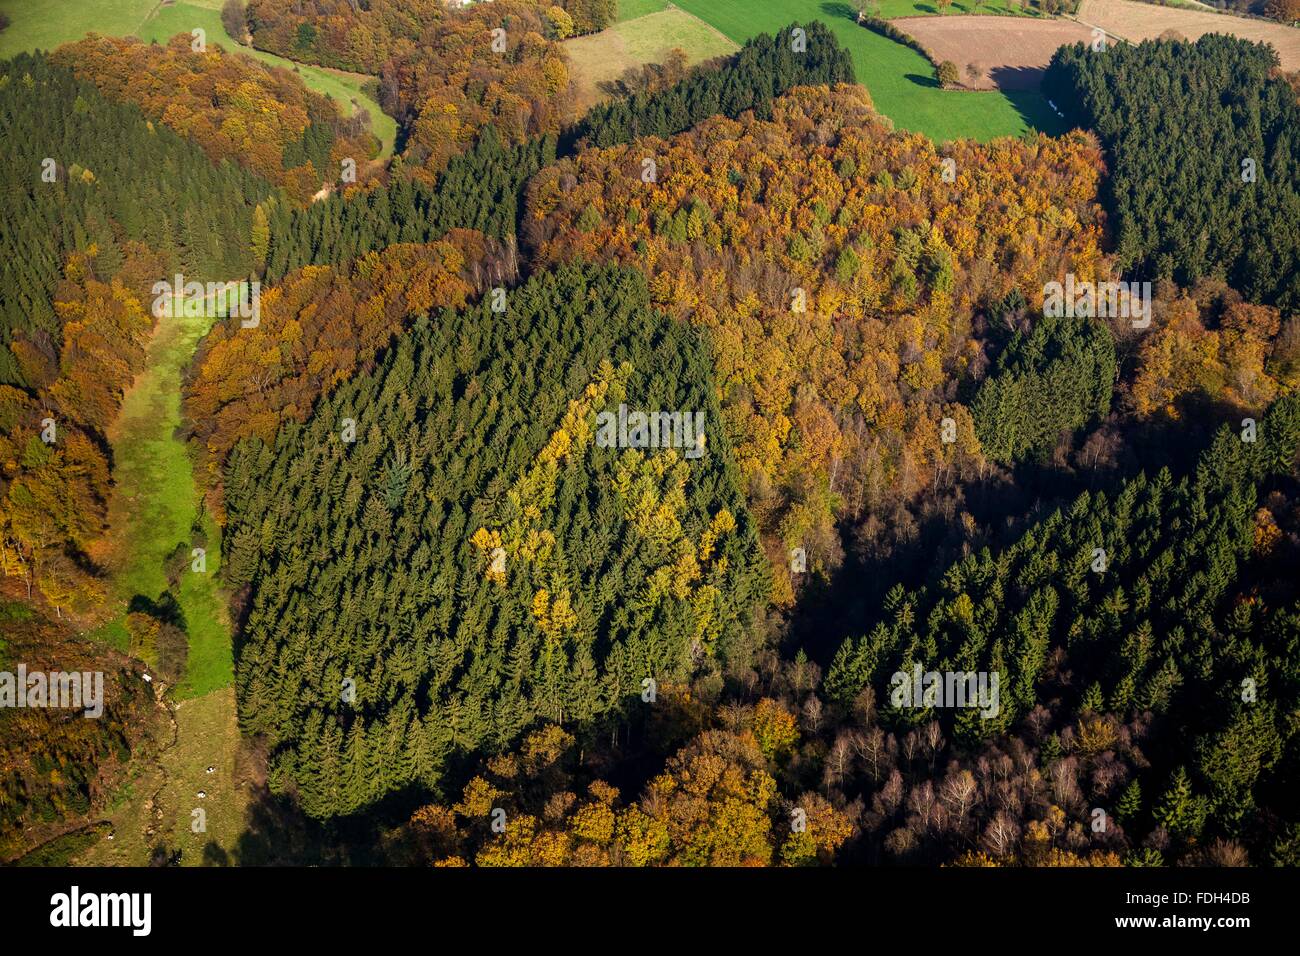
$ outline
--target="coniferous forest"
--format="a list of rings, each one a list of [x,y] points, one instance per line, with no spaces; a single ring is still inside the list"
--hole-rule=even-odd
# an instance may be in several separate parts
[[[847,31],[857,13],[824,12],[702,58],[655,47],[587,102],[578,93],[596,43],[625,52],[644,18],[694,18],[673,5],[531,0],[226,0],[215,31],[150,42],[89,23],[87,36],[0,62],[0,863],[90,865],[698,866],[1171,868],[1300,866],[1300,85],[1273,47],[1222,34],[1058,48],[1041,76],[1062,128],[940,143],[882,115]],[[103,678],[98,702],[58,703],[59,674]],[[358,97],[373,97],[398,129],[387,145]]]

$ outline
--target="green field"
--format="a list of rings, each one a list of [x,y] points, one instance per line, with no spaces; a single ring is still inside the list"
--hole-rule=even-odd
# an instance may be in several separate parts
[[[155,0],[41,0],[0,0],[0,10],[10,15],[11,26],[0,34],[0,57],[8,57],[24,50],[49,49],[84,36],[89,30],[108,35],[136,35],[147,41],[163,42],[178,33],[189,33],[197,27],[205,30],[207,42],[222,46],[225,50],[244,52],[266,63],[296,71],[306,87],[332,97],[346,116],[354,112],[353,99],[370,114],[374,134],[383,142],[379,159],[390,158],[396,137],[396,121],[382,111],[377,102],[361,90],[369,77],[298,64],[281,57],[241,46],[230,37],[220,20],[221,0],[195,0],[163,6]]]
[[[937,4],[932,0],[878,0],[879,16],[885,19],[930,15],[1008,15],[1034,17],[1042,16],[1036,9],[1028,6],[1018,7],[1009,0],[986,0],[978,5],[972,0],[955,0],[945,12],[941,13]]]
[[[604,91],[605,84],[622,76],[625,70],[646,64],[664,62],[672,48],[683,50],[691,64],[710,58],[735,52],[737,45],[715,28],[680,9],[672,8],[618,23],[598,33],[571,39],[564,43],[574,82],[577,113],[581,113],[609,95]]]
[[[618,0],[616,22],[623,22],[639,18],[648,14],[666,10],[671,5],[668,0]]]
[[[679,48],[687,53],[691,62],[734,52],[738,46],[719,31],[697,18],[692,17],[680,10],[668,10],[616,25],[605,31],[618,37],[627,56],[637,63],[653,62],[668,50]]]
[[[759,32],[773,33],[792,22],[819,19],[827,23],[852,56],[857,78],[869,90],[877,110],[894,121],[897,128],[924,133],[938,142],[959,138],[987,140],[1006,135],[1019,135],[1030,127],[1055,135],[1064,129],[1039,92],[981,92],[947,91],[940,88],[931,65],[920,53],[856,24],[856,13],[848,3],[819,0],[769,0],[759,5],[750,0],[677,0],[677,5],[710,24],[740,44]]]
[[[166,315],[160,319],[148,352],[148,365],[125,396],[120,413],[109,434],[114,456],[114,489],[109,511],[111,596],[120,615],[97,635],[123,649],[128,634],[120,621],[133,597],[141,596],[155,602],[168,586],[165,563],[179,545],[189,555],[199,501],[188,451],[175,433],[180,424],[181,372],[214,319]],[[178,597],[189,640],[189,655],[184,682],[174,690],[177,698],[195,697],[229,685],[234,677],[227,608],[215,578],[220,566],[219,537],[209,518],[205,520],[206,572],[191,571],[188,558],[181,576]]]
[[[0,11],[9,16],[10,26],[0,34],[0,57],[7,58],[25,50],[52,49],[62,43],[81,38],[89,30],[111,35],[132,34],[146,19],[159,0],[0,0]]]

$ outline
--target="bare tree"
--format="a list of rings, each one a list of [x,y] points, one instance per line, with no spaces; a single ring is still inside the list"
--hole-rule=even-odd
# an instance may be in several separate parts
[[[948,773],[941,786],[940,798],[944,803],[957,817],[963,821],[970,809],[974,806],[978,788],[974,777],[969,770],[959,769]]]
[[[856,731],[841,731],[837,736],[826,757],[823,774],[823,783],[825,787],[840,786],[845,778],[851,772],[854,752],[854,746],[851,740]]]
[[[1015,852],[1020,835],[1020,828],[1013,817],[1003,811],[998,811],[986,827],[981,841],[983,848],[992,856],[999,858],[1009,857]]]
[[[915,758],[921,747],[921,740],[920,736],[915,729],[908,731],[903,740],[902,745],[902,750],[904,757],[908,763],[910,765]]]
[[[922,832],[932,827],[936,798],[933,784],[928,780],[923,780],[909,791],[906,802],[908,811],[913,815],[916,828]]]
[[[820,698],[815,694],[811,694],[805,702],[801,712],[805,726],[814,734],[819,733],[824,717],[824,709]]]
[[[863,763],[867,773],[873,782],[878,782],[887,763],[887,753],[885,741],[886,735],[879,727],[873,727],[862,733],[855,733],[850,739]]]
[[[930,768],[933,771],[938,753],[942,750],[946,742],[941,732],[941,728],[938,720],[933,720],[922,729],[922,740],[928,756]]]
[[[897,811],[903,799],[903,782],[901,774],[896,769],[891,772],[889,779],[873,799],[873,808],[883,817],[892,817]]]

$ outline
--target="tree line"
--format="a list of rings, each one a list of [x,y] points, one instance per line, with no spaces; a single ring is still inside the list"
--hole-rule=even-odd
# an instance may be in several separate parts
[[[247,29],[256,47],[295,60],[377,75],[392,58],[403,55],[427,40],[428,32],[448,20],[479,19],[481,15],[470,9],[457,9],[440,0],[371,0],[362,6],[350,0],[309,0],[287,4],[284,0],[249,0],[246,9],[241,0],[230,0],[237,6],[229,13],[232,36],[240,37]],[[519,2],[539,14],[542,31],[548,39],[559,40],[602,30],[616,19],[616,0],[561,0],[541,2]]]
[[[667,137],[680,133],[715,114],[735,118],[751,108],[760,119],[770,118],[772,100],[796,86],[814,86],[856,82],[850,56],[823,21],[812,21],[785,28],[773,36],[764,33],[752,38],[722,65],[699,68],[667,89],[641,93],[594,106],[577,125],[572,135],[583,145],[606,147],[631,141],[642,136]],[[801,31],[803,48],[796,52],[795,31]]]
[[[1208,34],[1195,41],[1147,41],[1137,45],[1117,44],[1098,54],[1080,44],[1057,50],[1044,77],[1043,90],[1062,106],[1073,123],[1094,129],[1107,149],[1111,165],[1105,199],[1115,233],[1115,251],[1123,273],[1145,278],[1170,277],[1187,286],[1204,277],[1222,277],[1251,301],[1275,305],[1288,315],[1300,310],[1300,212],[1300,106],[1293,88],[1277,74],[1278,57],[1271,47],[1219,34]]]
[[[270,241],[265,273],[267,281],[276,282],[293,270],[309,264],[339,264],[396,242],[431,242],[453,228],[473,229],[501,239],[516,235],[524,186],[540,169],[556,161],[556,136],[547,133],[511,147],[493,125],[487,125],[464,153],[451,157],[433,185],[404,175],[399,163],[387,185],[335,195],[303,209],[276,207],[269,219]],[[672,86],[593,108],[575,127],[564,131],[559,151],[567,156],[587,142],[605,146],[631,141],[641,135],[675,136],[715,113],[734,118],[750,108],[766,114],[774,97],[798,85],[853,81],[849,56],[826,27],[815,21],[807,25],[807,52],[795,55],[790,48],[793,25],[774,37],[764,34],[751,39],[735,56],[698,69]]]
[[[276,205],[268,219],[268,241],[264,277],[267,282],[278,283],[295,270],[314,264],[340,265],[397,243],[432,243],[456,228],[474,230],[499,239],[512,238],[516,232],[520,197],[526,180],[555,159],[555,137],[541,136],[514,147],[505,147],[493,126],[487,126],[467,152],[451,158],[433,187],[418,179],[395,175],[388,184],[344,194],[336,193],[303,209]]]

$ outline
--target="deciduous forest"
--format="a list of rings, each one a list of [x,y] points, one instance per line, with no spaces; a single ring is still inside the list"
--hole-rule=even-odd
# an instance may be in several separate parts
[[[0,702],[0,862],[579,866],[1300,866],[1300,96],[1272,48],[1223,35],[1058,49],[1042,80],[1068,131],[942,143],[879,114],[835,28],[812,18],[689,66],[681,49],[638,62],[584,114],[576,109],[572,38],[606,38],[627,12],[613,1],[229,0],[220,17],[232,43],[98,34],[0,63],[0,670],[102,672],[103,716]],[[365,119],[249,49],[360,77],[400,130],[391,160]],[[148,451],[171,470],[131,476],[134,399],[156,427]],[[188,795],[197,790],[214,832],[191,829]],[[166,537],[147,568],[131,548],[152,534]]]

